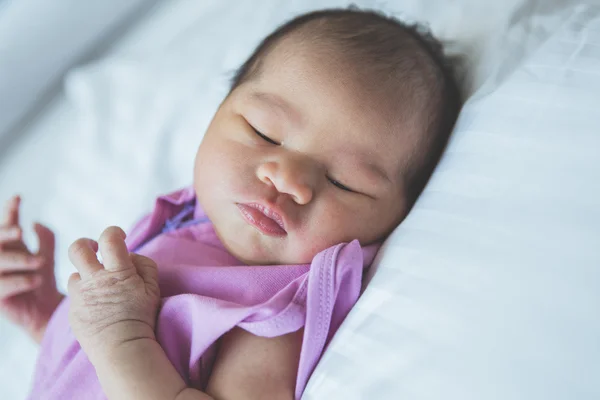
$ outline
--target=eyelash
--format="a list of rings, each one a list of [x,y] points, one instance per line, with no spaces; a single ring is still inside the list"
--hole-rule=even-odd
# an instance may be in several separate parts
[[[344,185],[338,181],[329,177],[327,177],[328,181],[333,185],[341,190],[348,192],[353,192],[355,191],[351,189]],[[261,137],[261,138],[269,143],[276,145],[280,145],[281,144],[275,141],[263,134],[259,131],[256,128],[252,127],[257,136]]]
[[[266,141],[272,144],[276,145],[280,145],[281,144],[277,142],[268,137],[260,132],[255,128],[252,128],[257,135]]]
[[[329,177],[327,177],[327,178],[331,184],[344,191],[350,192],[354,192],[353,190],[340,183],[340,182]]]

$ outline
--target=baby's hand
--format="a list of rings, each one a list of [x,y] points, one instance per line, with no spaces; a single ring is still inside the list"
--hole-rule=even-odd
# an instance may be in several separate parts
[[[89,239],[79,239],[69,247],[69,258],[79,272],[71,275],[68,284],[68,291],[71,298],[69,317],[70,324],[76,338],[92,362],[95,357],[101,357],[107,353],[116,349],[123,343],[143,338],[155,339],[155,325],[160,299],[156,264],[151,259],[129,252],[124,242],[125,234],[119,227],[109,227],[102,234],[98,243]],[[98,261],[96,253],[99,249],[102,256],[103,264]]]
[[[13,322],[26,330],[34,340],[40,343],[48,322],[51,316],[64,296],[58,291],[54,275],[54,251],[55,241],[53,232],[45,226],[36,223],[34,227],[39,239],[39,249],[36,253],[32,253],[22,240],[22,229],[19,222],[20,197],[14,196],[7,204],[3,222],[0,222],[0,312]]]

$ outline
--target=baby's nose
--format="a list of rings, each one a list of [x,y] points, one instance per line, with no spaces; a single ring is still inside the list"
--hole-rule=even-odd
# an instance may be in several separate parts
[[[261,164],[257,170],[257,174],[260,180],[265,183],[274,187],[278,192],[289,194],[297,204],[304,205],[310,202],[314,194],[315,178],[316,174],[313,167],[307,162],[296,159],[284,159],[276,161],[269,161]]]

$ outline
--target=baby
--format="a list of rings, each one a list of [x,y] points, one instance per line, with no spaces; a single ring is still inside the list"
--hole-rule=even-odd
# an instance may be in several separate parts
[[[116,226],[106,229],[97,242],[83,238],[70,245],[69,256],[78,272],[70,277],[67,298],[58,292],[53,274],[54,236],[46,226],[35,225],[41,246],[35,255],[24,246],[19,219],[19,197],[10,200],[0,232],[0,306],[5,315],[25,329],[41,346],[31,399],[260,399],[299,398],[317,361],[358,297],[363,269],[370,264],[381,241],[403,220],[427,182],[444,149],[460,108],[459,93],[438,45],[428,34],[378,13],[350,8],[314,12],[294,18],[266,38],[235,74],[230,91],[215,114],[198,149],[192,187],[158,198],[154,211],[135,226],[128,236]]]

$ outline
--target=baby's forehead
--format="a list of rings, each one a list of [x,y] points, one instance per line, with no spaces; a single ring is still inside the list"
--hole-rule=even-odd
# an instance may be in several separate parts
[[[408,99],[401,99],[399,94],[379,89],[371,85],[350,66],[340,67],[327,60],[312,55],[305,57],[302,53],[296,52],[291,55],[286,54],[279,58],[275,58],[260,71],[260,77],[253,82],[250,96],[254,100],[289,111],[300,119],[316,121],[325,120],[343,129],[361,131],[363,136],[375,137],[379,140],[394,139],[399,131],[405,132],[414,107]]]
[[[262,77],[276,74],[279,78],[289,82],[300,81],[322,86],[327,89],[334,88],[350,98],[355,98],[361,110],[375,114],[378,119],[405,120],[418,109],[425,108],[427,100],[414,88],[420,84],[413,76],[390,76],[389,71],[373,65],[370,61],[355,55],[352,51],[339,44],[333,45],[325,38],[317,40],[306,41],[294,34],[290,34],[282,39],[259,59],[257,75]]]

